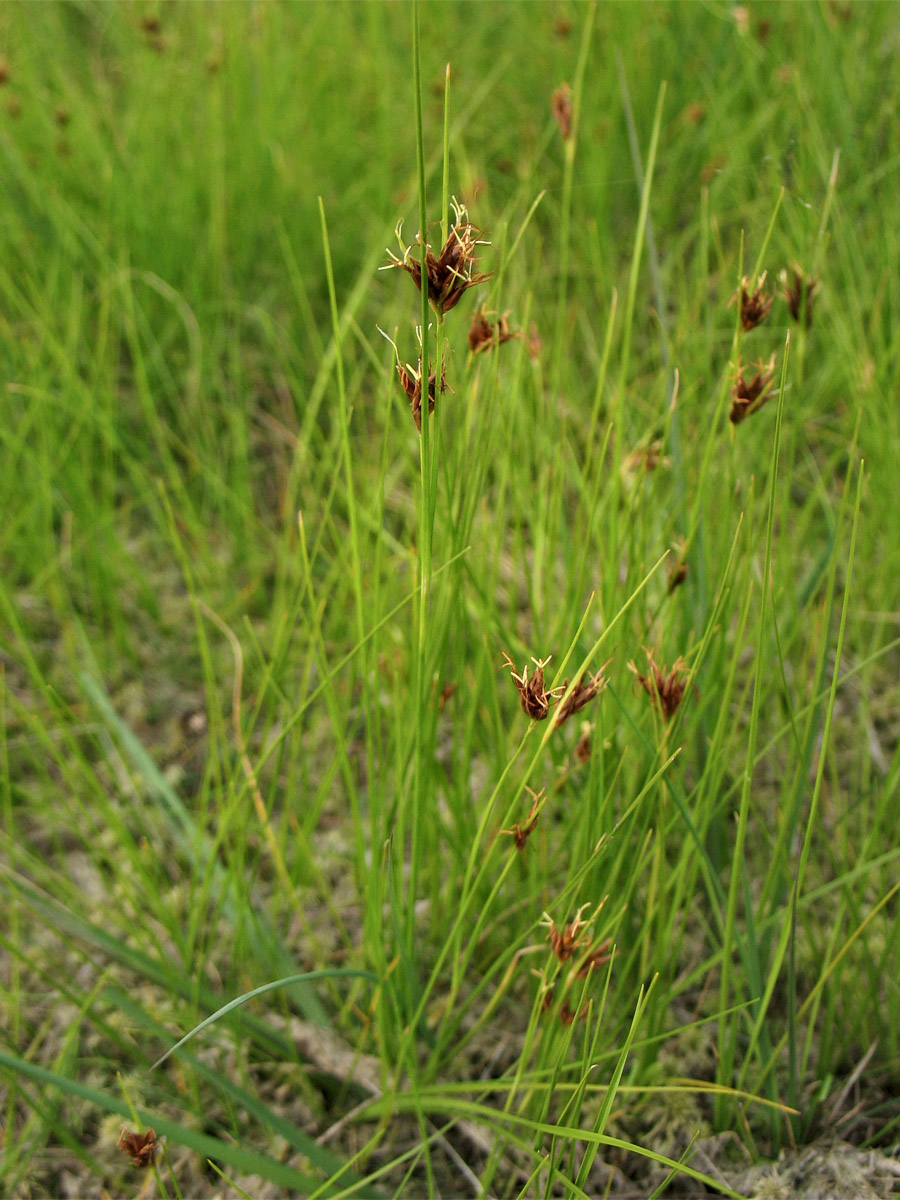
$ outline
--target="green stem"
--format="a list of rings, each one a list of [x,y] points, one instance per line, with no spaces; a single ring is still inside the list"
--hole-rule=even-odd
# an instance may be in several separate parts
[[[736,934],[737,905],[744,872],[744,847],[748,823],[755,753],[758,735],[760,707],[764,685],[763,658],[767,632],[766,613],[771,580],[777,477],[787,369],[790,341],[789,333],[786,340],[778,402],[771,466],[770,491],[755,667],[755,673],[748,740],[726,910],[721,973],[718,1040],[719,1084],[730,1085],[735,1049],[733,1024],[729,1024],[726,1015],[732,983],[733,946]],[[725,1115],[725,1099],[716,1104],[717,1125],[721,1125]]]

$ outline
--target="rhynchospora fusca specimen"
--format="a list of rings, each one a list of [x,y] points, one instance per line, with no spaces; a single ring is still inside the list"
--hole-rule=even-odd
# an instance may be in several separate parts
[[[492,274],[479,272],[477,268],[476,246],[491,244],[477,237],[482,231],[471,224],[466,206],[452,197],[454,220],[440,253],[436,256],[429,242],[425,244],[425,261],[428,300],[440,318],[455,307],[468,289],[489,280]],[[388,249],[390,261],[380,269],[400,268],[408,273],[421,291],[422,284],[422,265],[419,256],[412,253],[413,247],[405,244],[402,238],[402,220],[395,230],[402,254],[401,258]],[[423,234],[419,232],[414,245],[421,247]]]

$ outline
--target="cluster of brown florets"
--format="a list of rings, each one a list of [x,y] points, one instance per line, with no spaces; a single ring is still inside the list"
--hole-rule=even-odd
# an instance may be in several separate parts
[[[756,364],[755,374],[739,358],[734,368],[729,419],[735,426],[757,412],[774,396],[775,358],[774,353],[765,363],[761,358]],[[807,328],[811,326],[814,300],[819,288],[819,281],[795,264],[780,273],[782,296],[793,319]],[[774,296],[765,289],[767,272],[763,271],[753,284],[746,276],[728,305],[738,302],[740,328],[743,333],[748,333],[765,321],[773,305]]]
[[[156,1154],[158,1145],[157,1136],[154,1130],[149,1127],[142,1133],[126,1128],[122,1129],[117,1142],[117,1148],[124,1154],[129,1157],[134,1165],[143,1168],[148,1168],[153,1164]]]
[[[523,823],[515,822],[511,828],[500,830],[501,834],[509,835],[513,837],[515,847],[519,851],[524,849],[537,824],[544,795],[543,789],[539,794],[531,793],[533,800],[530,810]]]
[[[522,711],[535,722],[547,720],[555,704],[553,728],[561,726],[572,716],[582,711],[608,687],[606,672],[610,659],[593,675],[584,674],[570,690],[567,680],[555,687],[547,688],[544,671],[550,659],[532,659],[533,666],[530,671],[527,663],[519,673],[509,656],[504,653],[503,660],[518,693]],[[652,651],[646,650],[649,674],[643,675],[632,661],[627,665],[650,698],[653,707],[659,710],[666,721],[671,720],[680,707],[686,689],[688,669],[685,660],[679,657],[670,669],[657,666]],[[545,798],[544,790],[537,794],[532,793],[533,802],[527,817],[500,833],[512,836],[517,850],[523,850],[536,826]],[[583,766],[591,758],[591,723],[583,722],[580,736],[572,751],[576,763]],[[681,561],[670,575],[667,591],[673,591],[686,576],[686,565]]]
[[[544,669],[550,661],[549,657],[541,660],[533,659],[534,669],[530,676],[527,663],[521,673],[517,672],[511,659],[504,653],[503,657],[505,665],[510,669],[512,679],[518,691],[523,711],[535,721],[543,721],[549,717],[551,705],[563,698],[557,707],[554,720],[557,726],[561,725],[572,716],[583,709],[606,688],[607,682],[604,674],[605,666],[592,676],[583,675],[567,696],[568,680],[564,680],[558,687],[548,690],[544,681]]]
[[[440,253],[435,255],[430,243],[424,242],[428,300],[438,317],[442,317],[457,305],[467,290],[490,279],[492,273],[484,273],[477,270],[476,247],[491,244],[477,236],[483,231],[471,225],[466,206],[458,202],[454,196],[452,201],[454,220]],[[403,255],[387,251],[390,261],[382,269],[400,268],[408,273],[420,291],[422,286],[422,268],[421,253],[415,255],[414,248],[423,246],[422,235],[418,234],[413,245],[405,245],[402,236],[402,221],[394,230]]]
[[[568,1025],[589,1015],[590,1003],[580,1000],[580,1007],[570,1004],[572,985],[610,962],[614,954],[610,938],[596,937],[593,926],[602,905],[591,915],[585,916],[590,904],[580,906],[572,921],[559,925],[545,913],[543,919],[552,952],[559,964],[569,964],[565,978],[548,982],[545,972],[538,973],[543,980],[541,1008],[544,1013],[553,1010],[561,1023]],[[555,687],[548,687],[544,676],[550,658],[533,659],[531,670],[526,664],[519,673],[508,655],[503,654],[504,665],[508,668],[523,711],[534,721],[546,721],[553,711],[553,727],[561,725],[573,715],[581,711],[607,688],[606,670],[609,662],[593,675],[584,674],[570,690],[567,681]],[[641,673],[632,661],[628,664],[651,703],[668,723],[682,704],[689,679],[686,661],[679,657],[671,668],[657,666],[652,650],[646,650],[648,674]],[[511,837],[516,851],[524,852],[548,800],[544,789],[531,794],[531,805],[526,815],[498,833]],[[586,721],[573,753],[577,762],[583,764],[591,755],[590,724]]]
[[[812,322],[813,303],[820,287],[819,279],[804,272],[798,264],[792,264],[791,268],[782,270],[779,277],[782,288],[782,296],[793,319],[810,327]],[[742,278],[740,287],[728,304],[739,302],[740,322],[743,331],[748,332],[760,325],[767,317],[773,305],[774,297],[765,290],[767,271],[763,271],[756,281],[752,291],[750,282],[746,276]]]
[[[554,955],[561,965],[572,962],[572,966],[560,983],[545,986],[542,1002],[542,1011],[547,1012],[553,1007],[559,987],[565,992],[569,992],[576,981],[586,979],[596,970],[609,963],[615,954],[609,937],[598,939],[594,931],[594,923],[603,907],[602,902],[588,918],[583,915],[591,906],[588,902],[579,908],[572,921],[559,927],[548,914],[544,912],[541,923],[547,927],[547,939]],[[557,1009],[557,1017],[563,1025],[570,1025],[576,1018],[584,1018],[589,1012],[589,1003],[583,1004],[579,1011],[572,1008],[565,996]]]
[[[484,232],[471,223],[466,206],[453,197],[453,221],[442,247],[437,253],[419,232],[411,245],[404,243],[401,221],[395,231],[400,250],[400,254],[387,250],[389,260],[381,269],[399,269],[407,273],[421,293],[423,285],[423,248],[424,252],[424,280],[428,301],[440,321],[460,303],[467,291],[488,281],[494,273],[479,270],[478,247],[491,244],[480,236]],[[523,335],[509,327],[508,312],[498,317],[483,305],[474,314],[468,336],[469,349],[475,355]],[[408,398],[417,430],[421,431],[425,368],[420,354],[417,367],[402,363],[395,343],[389,338],[396,354],[396,367],[401,387]],[[427,391],[429,414],[435,411],[435,393],[447,390],[445,367],[442,363],[440,385],[437,387],[437,371],[429,363]],[[418,335],[421,347],[423,333],[419,330]]]
[[[428,413],[433,413],[435,409],[435,396],[438,389],[436,372],[433,368],[429,373],[426,388],[423,388],[423,359],[420,351],[417,366],[401,362],[396,343],[381,329],[382,334],[395,350],[396,367],[401,387],[409,400],[411,411],[417,430],[421,433],[421,418],[423,395],[427,393]],[[448,388],[446,377],[446,364],[442,364],[440,386],[439,390],[443,394]],[[416,334],[421,350],[422,338],[421,328],[416,326]]]
[[[639,671],[634,661],[629,662],[628,667],[636,677],[641,687],[648,695],[653,706],[661,712],[666,720],[670,720],[680,708],[686,687],[687,662],[679,656],[669,670],[665,665],[661,668],[655,661],[651,650],[645,649],[648,665],[648,671],[646,675]]]
[[[739,362],[732,390],[732,400],[729,417],[733,425],[737,425],[756,412],[775,395],[771,387],[775,374],[774,370],[775,358],[774,353],[766,364],[759,361],[755,375],[750,376],[749,371],[745,372]]]
[[[531,659],[534,666],[530,674],[527,664],[519,674],[509,656],[503,653],[504,664],[510,671],[512,680],[518,692],[522,710],[535,721],[543,721],[549,717],[552,705],[557,704],[553,723],[558,727],[584,708],[607,688],[608,682],[605,672],[609,662],[593,675],[582,675],[577,684],[570,690],[566,679],[561,685],[547,689],[544,670],[551,658]],[[670,669],[658,667],[651,650],[645,650],[649,666],[649,674],[643,675],[632,661],[627,665],[667,721],[678,711],[684,694],[688,670],[685,660],[679,657]],[[673,591],[686,576],[686,565],[681,561],[667,582],[667,591]]]

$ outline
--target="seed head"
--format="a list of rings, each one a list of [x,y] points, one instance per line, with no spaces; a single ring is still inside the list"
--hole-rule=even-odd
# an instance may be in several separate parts
[[[763,322],[770,311],[774,299],[764,291],[764,286],[767,272],[763,272],[759,279],[755,290],[751,293],[749,289],[750,282],[746,276],[742,278],[740,290],[735,294],[729,303],[729,307],[735,300],[740,299],[740,317],[742,329],[746,332],[751,330]]]
[[[582,915],[585,910],[591,907],[589,902],[580,907],[572,921],[560,930],[550,916],[544,912],[542,923],[546,924],[548,928],[547,936],[552,949],[558,960],[562,963],[573,957],[578,949],[589,943],[590,939],[589,935],[585,932],[589,927],[591,918],[585,919]]]
[[[686,579],[688,572],[688,564],[686,560],[687,546],[682,538],[673,547],[675,553],[670,561],[667,573],[667,594],[671,595]]]
[[[533,797],[533,803],[524,824],[515,823],[511,829],[506,829],[499,831],[503,834],[507,834],[513,837],[515,846],[518,851],[523,850],[529,837],[536,827],[539,815],[540,802],[544,794],[543,790],[537,794],[532,793]]]
[[[606,938],[590,951],[580,960],[577,972],[578,978],[585,978],[592,970],[608,963],[613,958],[611,938]]]
[[[414,369],[411,364],[401,365],[398,360],[397,369],[401,386],[410,401],[411,410],[417,431],[421,434],[421,425],[423,365],[421,355],[418,361],[418,369]],[[429,415],[435,411],[436,378],[436,370],[429,370],[427,389]],[[447,390],[446,377],[446,368],[443,363],[440,389],[442,393]]]
[[[476,246],[491,244],[477,237],[481,231],[470,223],[466,207],[453,197],[454,222],[439,255],[435,255],[429,243],[424,243],[428,299],[437,314],[441,317],[456,306],[468,289],[489,280],[492,273],[477,272]],[[402,258],[388,250],[390,261],[380,269],[400,268],[409,274],[420,291],[422,268],[420,255],[414,254],[414,246],[408,246],[402,241],[402,221],[395,230],[402,253]],[[423,243],[420,232],[414,245],[421,247]]]
[[[468,337],[469,350],[476,354],[488,349],[495,344],[501,344],[507,341],[522,337],[521,332],[510,330],[506,313],[499,317],[495,324],[488,319],[492,314],[486,312],[483,304],[473,315]]]
[[[660,468],[669,468],[671,461],[670,457],[662,455],[663,442],[657,439],[636,448],[624,457],[620,468],[622,480],[629,488],[633,487],[642,475],[651,473]]]
[[[568,1026],[572,1024],[577,1017],[581,1019],[585,1018],[589,1010],[589,1004],[585,1003],[580,1012],[573,1010],[566,999],[559,1008],[559,1020],[563,1025]]]
[[[675,662],[670,670],[658,666],[654,660],[652,651],[645,649],[649,670],[648,675],[643,675],[637,668],[633,661],[628,664],[630,670],[635,674],[641,687],[647,692],[654,707],[658,707],[668,721],[674,715],[681,704],[687,682],[682,677],[687,669],[687,664],[680,656]]]
[[[381,333],[394,349],[396,358],[396,367],[401,387],[409,400],[412,414],[417,429],[421,434],[421,425],[423,362],[421,353],[416,367],[409,363],[402,364],[396,345],[390,337],[379,327]],[[427,383],[428,406],[429,413],[434,413],[437,379],[435,370],[430,370]],[[446,361],[442,365],[440,389],[442,394],[449,389],[446,380]],[[417,328],[416,333],[421,346],[421,330]]]
[[[131,1158],[134,1164],[142,1168],[147,1168],[153,1163],[157,1146],[157,1137],[154,1130],[148,1127],[143,1134],[123,1127],[117,1142],[117,1147]]]
[[[521,675],[517,674],[510,658],[504,653],[505,665],[509,667],[514,682],[519,693],[522,708],[534,721],[543,721],[549,716],[550,702],[560,694],[558,688],[548,692],[544,685],[544,669],[551,657],[542,660],[532,659],[536,669],[529,679],[527,663]]]
[[[749,381],[745,376],[739,362],[732,392],[732,403],[728,418],[734,425],[738,424],[761,408],[774,394],[770,387],[774,377],[775,357],[773,353],[767,364],[760,361],[756,364],[758,368],[757,372]]]
[[[573,751],[576,761],[582,765],[586,763],[590,760],[592,750],[591,739],[591,726],[589,721],[582,722],[581,735]]]
[[[678,560],[672,562],[667,574],[667,594],[671,595],[686,579],[688,572],[688,564],[683,560]]]
[[[555,722],[557,726],[561,725],[570,717],[585,708],[589,702],[605,690],[608,682],[604,675],[606,664],[590,678],[583,675],[571,693],[557,708],[555,716]],[[562,687],[564,692],[569,681],[564,681]]]
[[[551,106],[553,115],[559,126],[563,140],[569,140],[571,133],[571,126],[573,113],[572,98],[572,90],[568,83],[563,83],[554,93],[551,100]]]
[[[780,275],[784,296],[794,321],[804,320],[807,328],[811,327],[814,300],[820,286],[819,281],[816,277],[806,274],[798,265],[792,264],[790,278],[787,270],[783,270]]]

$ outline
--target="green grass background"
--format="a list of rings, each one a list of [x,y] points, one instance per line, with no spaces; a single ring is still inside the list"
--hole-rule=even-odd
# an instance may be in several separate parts
[[[428,238],[439,243],[443,174],[486,237],[480,265],[495,274],[445,319],[441,332],[450,385],[420,445],[380,326],[414,364],[421,299],[403,272],[378,272],[400,217],[409,241],[420,226],[412,7],[399,4],[79,4],[0,7],[0,386],[0,659],[3,713],[0,968],[3,1194],[58,1195],[63,1177],[129,1195],[140,1183],[113,1144],[123,1119],[151,1124],[166,1140],[159,1194],[218,1194],[210,1159],[249,1194],[575,1196],[603,1191],[613,1166],[646,1193],[663,1187],[692,1137],[729,1129],[762,1157],[831,1126],[864,1145],[896,1142],[898,1061],[898,527],[894,519],[900,388],[896,104],[900,27],[897,5],[422,4],[418,17]],[[548,683],[609,662],[605,695],[561,729],[529,724],[501,659],[548,657]],[[809,330],[792,322],[781,297],[762,327],[741,335],[730,301],[741,275],[796,264],[822,281]],[[583,982],[555,963],[542,913],[562,927],[586,903],[616,957]],[[648,649],[691,670],[682,710],[664,723],[627,668]],[[727,420],[734,366],[776,355],[778,397],[734,431]],[[471,311],[482,301],[527,336],[473,358],[465,345]],[[241,993],[290,978],[207,1027],[158,1069],[147,1069],[177,1038]],[[574,86],[578,136],[564,143],[549,101],[564,80]],[[498,833],[526,816],[543,788],[541,818],[523,851]],[[666,552],[689,565],[685,584],[668,595]],[[591,722],[589,762],[574,758],[583,718]],[[568,1026],[558,1018],[563,997],[585,1015]]]

